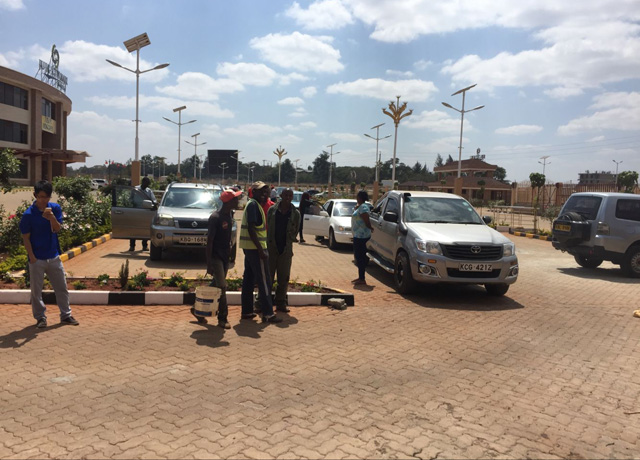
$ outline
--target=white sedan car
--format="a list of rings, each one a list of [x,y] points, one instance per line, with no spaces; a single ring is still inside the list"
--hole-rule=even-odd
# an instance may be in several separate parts
[[[304,214],[303,233],[306,235],[315,235],[316,239],[329,238],[329,248],[334,249],[340,244],[353,244],[353,237],[351,229],[351,217],[357,202],[352,199],[330,199],[322,206],[311,206],[311,214]]]

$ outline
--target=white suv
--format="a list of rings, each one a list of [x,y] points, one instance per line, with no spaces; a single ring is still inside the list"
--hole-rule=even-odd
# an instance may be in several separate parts
[[[620,265],[627,276],[640,277],[640,195],[617,193],[580,192],[572,194],[564,205],[558,217],[553,224],[552,232],[553,236],[552,243],[555,248],[573,255],[579,265],[586,268],[596,268],[605,260]]]

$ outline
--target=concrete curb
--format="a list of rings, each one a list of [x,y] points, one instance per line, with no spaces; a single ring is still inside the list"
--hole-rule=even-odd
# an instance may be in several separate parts
[[[69,291],[71,305],[105,305],[118,306],[129,305],[134,306],[157,305],[193,305],[195,301],[195,292],[177,292],[169,291],[147,292],[93,291]],[[334,298],[344,299],[348,306],[354,306],[354,295],[346,292],[326,293],[312,293],[301,292],[288,294],[289,306],[310,306],[329,305],[328,300]],[[30,304],[30,290],[0,290],[1,303],[8,304]],[[230,305],[241,305],[241,293],[237,291],[227,292],[227,300]],[[45,304],[56,304],[55,293],[50,291],[43,291],[43,300]]]
[[[111,233],[102,236],[84,244],[80,246],[71,249],[67,251],[60,256],[61,261],[64,262],[77,256],[98,245],[106,242],[111,239]]]
[[[553,237],[549,236],[543,236],[535,234],[529,233],[513,231],[510,228],[509,233],[515,236],[517,236],[526,237],[532,239],[537,239],[545,241],[551,241]]]

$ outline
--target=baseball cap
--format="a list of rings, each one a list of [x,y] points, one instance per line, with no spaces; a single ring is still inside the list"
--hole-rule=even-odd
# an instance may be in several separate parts
[[[242,195],[242,191],[235,191],[231,189],[226,189],[221,193],[220,198],[223,203],[226,203],[241,195]]]
[[[252,184],[251,188],[255,190],[261,189],[268,186],[267,184],[261,181],[257,181]]]

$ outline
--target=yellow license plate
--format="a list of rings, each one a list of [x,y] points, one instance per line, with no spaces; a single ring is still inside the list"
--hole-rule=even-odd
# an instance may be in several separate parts
[[[566,232],[570,232],[571,230],[571,226],[566,224],[560,224],[556,223],[554,226],[554,229],[560,231]]]

